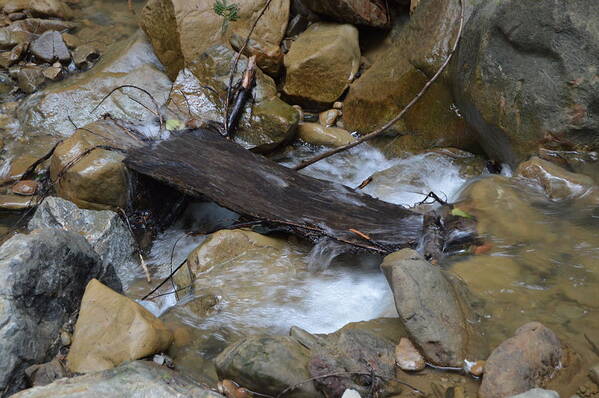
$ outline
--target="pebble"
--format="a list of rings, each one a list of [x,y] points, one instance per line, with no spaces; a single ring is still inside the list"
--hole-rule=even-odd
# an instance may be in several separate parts
[[[361,397],[358,391],[351,389],[346,389],[343,394],[341,398],[361,398]]]
[[[474,376],[479,377],[483,375],[484,371],[485,361],[483,360],[478,360],[470,367],[469,372]]]
[[[336,109],[330,109],[319,114],[319,122],[322,126],[326,127],[330,127],[335,125],[336,122],[340,115],[340,111]]]
[[[71,334],[65,331],[62,331],[60,335],[61,342],[62,346],[67,347],[71,345],[71,340],[72,342],[71,335]]]
[[[418,351],[409,339],[405,338],[401,338],[399,343],[396,347],[395,354],[396,363],[402,370],[407,371],[419,371],[425,369],[425,361],[422,355]]]
[[[333,104],[333,109],[337,109],[340,110],[343,108],[343,103],[338,101]]]
[[[31,196],[35,194],[38,188],[38,182],[31,180],[23,180],[19,181],[12,186],[12,192],[18,195],[25,196]]]
[[[599,363],[596,364],[590,368],[589,373],[589,377],[595,384],[599,385]]]
[[[62,72],[62,68],[60,67],[51,66],[44,69],[42,73],[44,76],[46,78],[53,81],[58,80],[61,78]]]

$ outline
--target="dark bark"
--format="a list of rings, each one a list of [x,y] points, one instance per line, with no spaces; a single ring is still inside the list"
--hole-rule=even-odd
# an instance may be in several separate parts
[[[423,215],[400,206],[381,201],[370,196],[337,183],[320,180],[303,175],[245,149],[215,132],[204,130],[187,130],[168,140],[131,150],[125,162],[130,169],[162,181],[191,196],[211,199],[218,204],[240,214],[256,219],[288,227],[293,232],[313,240],[325,236],[361,248],[381,253],[385,253],[407,247],[415,247],[423,235]]]

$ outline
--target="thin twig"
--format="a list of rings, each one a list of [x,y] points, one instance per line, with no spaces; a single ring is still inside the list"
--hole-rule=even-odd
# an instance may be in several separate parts
[[[178,265],[171,273],[169,276],[168,276],[159,284],[141,299],[141,300],[145,300],[158,290],[161,287],[166,283],[167,283],[170,278],[181,268],[187,263],[187,259],[186,259]]]
[[[459,28],[456,39],[452,48],[444,62],[435,74],[425,85],[421,90],[400,112],[400,113],[381,127],[353,142],[343,146],[338,147],[302,162],[293,168],[295,170],[300,170],[319,161],[341,152],[352,148],[363,143],[379,136],[396,123],[405,115],[407,111],[411,109],[425,93],[428,89],[441,75],[449,63],[457,48],[462,33],[464,18],[464,7],[463,0],[459,0],[461,8],[461,11],[459,23]]]
[[[162,129],[164,123],[162,115],[160,112],[160,106],[152,95],[146,90],[134,85],[126,84],[117,87],[113,89],[106,95],[102,99],[91,111],[90,113],[94,113],[102,104],[105,100],[111,96],[115,91],[125,88],[133,88],[138,90],[146,94],[151,100],[156,109],[156,114],[158,115],[161,129]]]
[[[235,58],[230,74],[229,79],[229,83],[227,88],[227,92],[225,100],[225,112],[223,122],[224,132],[228,134],[229,128],[229,112],[231,92],[234,77],[237,70],[237,66],[239,62],[241,56],[248,44],[251,36],[257,25],[257,24],[268,8],[273,0],[267,0],[265,5],[253,23],[245,40],[242,46],[239,50]]]
[[[144,271],[148,283],[151,283],[151,278],[150,273],[144,260],[139,246],[136,241],[136,247],[135,249],[139,257],[141,266]],[[127,216],[125,212],[122,208],[118,208],[119,211],[122,215],[125,221],[132,236],[133,237],[134,236],[132,227]]]

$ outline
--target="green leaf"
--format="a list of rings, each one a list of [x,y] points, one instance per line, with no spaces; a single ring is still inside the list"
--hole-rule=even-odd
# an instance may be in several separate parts
[[[168,131],[172,131],[179,130],[183,129],[185,126],[186,125],[182,122],[178,120],[174,119],[169,119],[168,121],[167,119],[165,126]]]
[[[452,215],[454,216],[468,218],[474,218],[474,217],[465,211],[456,207],[454,207],[451,212]]]

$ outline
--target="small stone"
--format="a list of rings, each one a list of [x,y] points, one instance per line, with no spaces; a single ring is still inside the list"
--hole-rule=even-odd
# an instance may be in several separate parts
[[[298,127],[298,134],[299,138],[308,143],[315,145],[322,145],[332,147],[337,147],[349,144],[355,141],[355,139],[350,133],[343,129],[335,127],[325,127],[318,123],[301,123]]]
[[[510,398],[560,398],[559,394],[557,392],[550,390],[546,390],[538,388],[534,388],[526,392],[515,395],[510,396]]]
[[[293,105],[292,107],[298,111],[299,116],[299,120],[302,121],[304,118],[304,113],[302,107],[298,105]]]
[[[35,194],[38,188],[38,182],[31,180],[23,180],[18,182],[12,186],[12,192],[18,195],[25,196],[31,196]]]
[[[399,367],[405,371],[422,371],[425,367],[425,361],[423,357],[409,339],[404,337],[400,339],[400,341],[395,350],[396,362]]]
[[[97,61],[100,56],[100,54],[96,47],[88,44],[84,44],[76,48],[73,53],[73,60],[78,68],[87,67],[91,67],[94,62]]]
[[[61,342],[62,346],[63,346],[67,347],[71,345],[72,340],[71,338],[71,334],[66,331],[62,331],[60,335]]]
[[[13,47],[11,51],[0,53],[0,66],[7,69],[21,60],[26,51],[28,47],[28,43],[22,43]]]
[[[60,361],[56,358],[47,363],[37,365],[33,365],[25,369],[25,374],[31,385],[35,387],[47,385],[58,379],[63,378],[68,376],[68,373]]]
[[[483,360],[478,360],[470,367],[469,372],[474,376],[479,377],[483,375],[484,371],[484,367],[486,362]]]
[[[42,73],[46,78],[53,81],[58,80],[61,78],[62,74],[62,68],[60,67],[50,66],[52,67],[45,68]]]
[[[337,109],[339,110],[343,109],[343,102],[338,101],[333,104],[333,109]]]
[[[596,364],[590,368],[589,373],[589,377],[595,384],[599,385],[599,363]]]
[[[340,115],[340,111],[336,109],[331,109],[320,113],[319,117],[319,121],[322,126],[329,127],[334,126],[336,122]]]
[[[64,42],[60,33],[56,31],[46,31],[38,38],[31,43],[30,50],[33,55],[42,61],[51,63],[56,60],[63,62],[68,62],[70,59],[70,54],[66,45]]]
[[[24,13],[20,12],[16,12],[8,15],[8,18],[12,21],[21,20],[26,18],[26,16]]]
[[[346,389],[343,394],[341,398],[361,398],[361,397],[358,391],[351,389]]]
[[[45,82],[45,78],[40,67],[25,67],[19,69],[17,73],[17,80],[19,88],[26,94],[30,94],[34,92]]]
[[[70,49],[74,49],[79,46],[80,46],[81,42],[75,35],[68,33],[63,33],[62,36],[63,40],[68,48]]]

